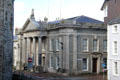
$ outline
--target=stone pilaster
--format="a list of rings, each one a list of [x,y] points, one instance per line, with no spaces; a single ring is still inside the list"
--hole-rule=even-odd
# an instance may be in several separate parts
[[[25,50],[26,46],[25,48],[26,43],[25,42],[25,38],[23,38],[22,43],[22,64],[26,63],[25,62],[25,58],[26,60],[25,55]]]
[[[100,64],[101,62],[100,57],[99,55],[97,62],[97,73],[101,72],[100,71]]]
[[[77,70],[77,36],[75,34],[73,37],[73,72],[76,72]]]
[[[27,38],[27,54],[26,58],[28,61],[28,57],[30,57],[30,38]]]
[[[36,54],[36,64],[39,65],[39,54],[42,54],[42,46],[41,37],[38,37],[38,52]],[[42,59],[42,57],[40,58]],[[41,61],[42,61],[43,60],[41,60]]]
[[[25,38],[25,42],[24,46],[25,44],[24,48],[25,52],[24,50],[25,54],[25,63],[27,63],[27,38]]]
[[[33,44],[32,48],[33,60],[33,65],[35,65],[36,59],[35,61],[36,57],[35,59],[36,53],[36,40],[34,36],[33,39]]]
[[[65,38],[65,43],[63,44],[66,44],[66,49],[65,47],[66,51],[66,69],[69,70],[69,35],[66,35]]]

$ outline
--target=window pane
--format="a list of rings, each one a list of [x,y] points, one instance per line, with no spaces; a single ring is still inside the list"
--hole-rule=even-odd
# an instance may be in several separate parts
[[[97,51],[97,40],[93,40],[93,51]]]
[[[56,39],[56,51],[60,50],[59,49],[59,41],[60,40]]]
[[[83,70],[87,70],[87,58],[83,58],[82,65],[83,63],[82,68]]]
[[[114,26],[114,29],[116,33],[117,31],[117,26]]]
[[[118,74],[118,66],[116,65],[118,65],[116,61],[115,64],[115,74]]]
[[[117,41],[114,41],[114,53],[117,54]]]
[[[88,51],[88,48],[87,39],[83,39],[83,51]]]
[[[107,50],[107,40],[104,40],[103,43],[103,49],[105,53]]]
[[[107,58],[103,58],[103,64],[105,64],[105,67],[103,68],[107,69]]]

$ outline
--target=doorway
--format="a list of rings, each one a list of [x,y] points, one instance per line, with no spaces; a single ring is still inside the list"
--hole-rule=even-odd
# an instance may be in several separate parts
[[[92,71],[93,73],[97,73],[97,58],[93,58],[92,62],[93,60],[93,66]]]

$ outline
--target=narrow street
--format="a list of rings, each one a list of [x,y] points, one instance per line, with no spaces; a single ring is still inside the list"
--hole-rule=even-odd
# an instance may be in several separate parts
[[[66,76],[61,74],[49,73],[38,73],[40,74],[36,73],[31,73],[25,72],[21,74],[21,77],[18,77],[18,75],[16,75],[20,73],[16,73],[15,72],[13,80],[107,80],[107,78],[105,74],[104,76],[101,74],[97,75],[99,74],[85,74],[87,75],[83,74],[85,75],[70,76]]]

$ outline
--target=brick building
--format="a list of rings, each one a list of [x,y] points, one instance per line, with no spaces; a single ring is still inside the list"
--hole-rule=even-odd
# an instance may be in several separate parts
[[[11,80],[12,78],[12,59],[13,49],[12,45],[13,45],[12,41],[13,31],[13,20],[14,12],[13,14],[14,10],[14,0],[0,0],[0,80]]]
[[[101,10],[104,10],[105,14],[104,20],[106,21],[104,22],[107,22],[113,19],[114,18],[115,18],[119,16],[120,16],[120,0],[105,0],[101,8]]]

